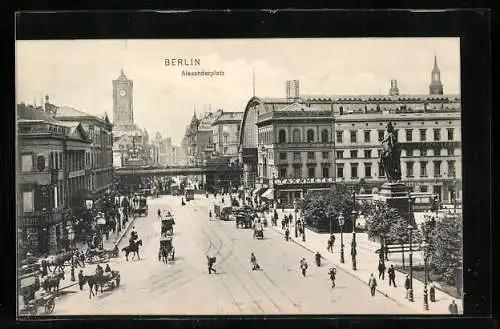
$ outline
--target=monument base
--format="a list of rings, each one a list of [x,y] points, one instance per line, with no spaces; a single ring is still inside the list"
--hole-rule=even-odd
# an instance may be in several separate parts
[[[409,224],[415,225],[413,213],[410,209],[410,196],[409,189],[406,185],[402,183],[398,183],[386,182],[381,187],[378,194],[372,198],[378,201],[385,202],[391,207],[396,208],[399,214],[402,218],[408,219]]]

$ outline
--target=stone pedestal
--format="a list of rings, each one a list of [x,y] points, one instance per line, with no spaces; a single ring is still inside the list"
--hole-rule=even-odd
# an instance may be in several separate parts
[[[415,225],[413,211],[410,211],[410,196],[408,187],[402,183],[391,183],[387,182],[382,185],[379,191],[378,195],[374,196],[372,199],[385,202],[390,206],[396,209],[402,218],[408,219],[410,224]]]

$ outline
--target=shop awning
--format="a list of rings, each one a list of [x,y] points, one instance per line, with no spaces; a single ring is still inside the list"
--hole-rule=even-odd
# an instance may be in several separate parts
[[[268,189],[260,196],[263,198],[265,198],[269,200],[274,200],[274,189],[272,188]]]
[[[258,187],[260,188],[257,188],[252,191],[252,195],[255,196],[260,195],[260,193],[265,189],[262,187]]]

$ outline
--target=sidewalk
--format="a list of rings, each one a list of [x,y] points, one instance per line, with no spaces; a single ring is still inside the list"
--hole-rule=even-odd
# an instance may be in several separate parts
[[[306,242],[302,242],[302,237],[295,238],[294,231],[294,223],[292,222],[290,228],[292,241],[300,245],[313,253],[320,252],[325,259],[335,264],[336,267],[359,279],[367,284],[371,273],[377,278],[378,285],[377,290],[384,295],[400,304],[409,308],[420,314],[449,314],[448,307],[452,300],[455,300],[459,308],[459,313],[463,314],[463,302],[436,289],[436,302],[432,303],[429,297],[429,310],[424,310],[423,305],[423,301],[424,283],[413,278],[413,288],[414,302],[410,302],[405,298],[404,279],[404,275],[396,271],[396,276],[395,280],[397,287],[389,287],[387,270],[385,274],[385,280],[378,279],[378,255],[375,254],[375,250],[380,248],[379,244],[368,239],[366,233],[356,233],[357,253],[356,259],[357,267],[357,271],[353,270],[350,251],[351,249],[352,233],[347,233],[343,234],[344,250],[344,264],[340,263],[340,233],[335,234],[336,238],[333,253],[327,252],[327,246],[328,234],[319,234],[306,228]],[[385,262],[387,269],[391,264],[398,265],[401,263],[401,254],[389,256],[390,260]],[[422,256],[415,252],[413,255],[414,264],[418,264],[422,262]],[[282,234],[285,232],[281,230],[281,224],[279,219],[278,226],[268,226]],[[293,213],[293,210],[284,209],[286,214]],[[280,209],[278,213],[280,220],[283,216]],[[406,255],[404,264],[408,264]]]

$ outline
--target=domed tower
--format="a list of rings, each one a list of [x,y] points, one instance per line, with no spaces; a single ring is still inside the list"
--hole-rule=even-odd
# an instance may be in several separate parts
[[[437,56],[435,56],[434,65],[431,75],[431,83],[429,87],[429,94],[432,95],[443,95],[443,86],[440,79],[440,71],[438,67],[437,60]]]

